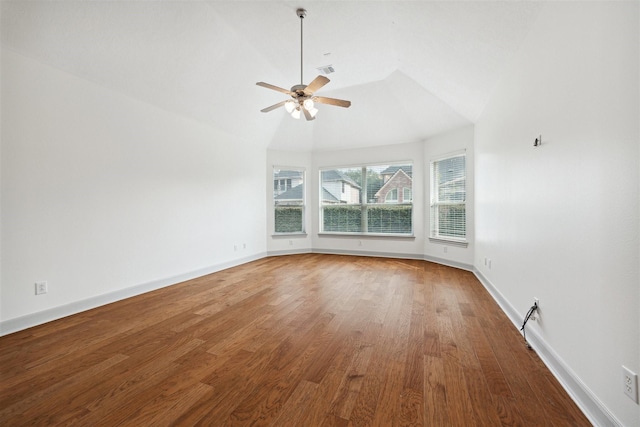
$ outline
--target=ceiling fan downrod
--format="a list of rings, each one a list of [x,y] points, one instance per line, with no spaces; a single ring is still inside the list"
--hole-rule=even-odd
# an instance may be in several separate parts
[[[298,8],[296,12],[297,15],[300,19],[300,26],[301,30],[300,31],[301,36],[300,37],[300,83],[302,86],[304,81],[303,78],[303,21],[306,16],[306,10],[302,8]]]
[[[270,84],[263,82],[257,82],[256,85],[271,89],[289,95],[292,99],[280,102],[269,107],[262,109],[261,112],[268,112],[278,108],[284,106],[287,112],[291,114],[296,119],[300,118],[302,112],[307,120],[314,120],[318,110],[314,107],[314,103],[325,104],[347,108],[351,105],[350,101],[320,96],[316,96],[315,92],[324,86],[330,81],[327,77],[320,75],[307,85],[304,84],[303,67],[304,67],[303,56],[303,20],[306,16],[306,9],[300,8],[295,11],[300,20],[300,84],[294,86],[289,90]]]

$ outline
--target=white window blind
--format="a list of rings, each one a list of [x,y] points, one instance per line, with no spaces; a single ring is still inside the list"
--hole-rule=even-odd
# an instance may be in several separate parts
[[[412,235],[412,200],[403,196],[411,194],[412,184],[412,164],[398,164],[368,165],[344,168],[320,169],[320,232],[327,233],[381,234],[398,235]]]
[[[304,216],[305,201],[304,180],[304,169],[273,167],[273,175],[274,231],[277,234],[305,233]]]
[[[466,240],[466,175],[465,154],[458,154],[431,162],[431,206],[430,237],[438,239],[462,241]]]

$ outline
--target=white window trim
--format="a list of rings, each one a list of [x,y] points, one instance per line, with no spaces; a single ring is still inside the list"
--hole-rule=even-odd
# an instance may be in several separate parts
[[[430,199],[429,211],[429,216],[433,215],[433,209],[434,205],[445,206],[464,206],[465,210],[465,230],[468,230],[467,217],[467,198],[466,194],[467,188],[466,184],[467,172],[467,166],[466,149],[458,150],[433,158],[429,162],[429,170],[430,190],[429,201]],[[435,163],[459,156],[465,156],[465,167],[464,171],[465,175],[465,200],[462,202],[435,202],[434,199],[436,185],[433,174],[434,174],[433,168]],[[442,236],[438,234],[434,235],[432,227],[432,218],[430,217],[427,224],[429,236],[428,238],[430,242],[435,243],[446,244],[463,247],[467,247],[469,242],[465,231],[465,238],[459,238],[448,236]]]
[[[272,193],[272,205],[273,219],[272,224],[273,230],[272,237],[279,237],[291,235],[307,235],[306,217],[307,203],[307,187],[306,168],[298,166],[286,166],[272,165],[271,178],[273,181],[274,171],[277,170],[287,170],[300,171],[302,175],[303,194],[302,195],[302,218],[301,231],[289,232],[275,232],[275,214],[276,202]],[[293,188],[293,180],[292,180],[291,188]],[[279,184],[282,179],[278,179]],[[286,179],[285,181],[285,187],[286,185]],[[278,191],[280,191],[279,187]]]
[[[336,166],[322,166],[318,167],[318,189],[319,195],[318,235],[329,236],[355,236],[389,238],[415,238],[415,213],[416,211],[412,197],[411,201],[407,203],[402,203],[402,205],[412,205],[411,216],[411,233],[382,233],[360,232],[344,232],[322,231],[322,225],[323,217],[322,212],[323,204],[321,199],[322,195],[322,171],[337,169],[345,169],[367,167],[378,166],[382,165],[393,166],[411,165],[414,169],[414,160],[405,160],[407,161],[374,162],[351,164]],[[375,203],[369,203],[365,201],[365,208],[369,206],[376,205]],[[352,204],[352,205],[363,206],[363,203]],[[412,186],[412,195],[413,193],[413,184]]]

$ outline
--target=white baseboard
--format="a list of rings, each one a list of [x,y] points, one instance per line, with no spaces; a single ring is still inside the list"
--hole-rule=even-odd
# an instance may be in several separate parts
[[[288,255],[303,254],[307,254],[312,252],[313,251],[309,248],[305,249],[297,249],[285,250],[269,251],[266,255],[270,257],[273,256],[283,256]]]
[[[213,273],[266,257],[267,253],[261,253],[207,267],[186,273],[137,285],[123,289],[55,307],[45,310],[0,322],[0,336],[5,335],[65,317],[138,295],[206,275]]]
[[[427,256],[422,254],[400,253],[378,252],[370,251],[323,249],[312,249],[308,248],[306,249],[281,250],[275,251],[269,251],[267,256],[276,256],[311,253],[356,256],[407,259],[423,260],[460,269],[472,272],[475,272],[473,265],[445,259],[437,257]]]
[[[460,269],[472,272],[476,272],[472,265],[455,261],[445,259],[437,257],[427,256],[422,254],[400,253],[379,252],[371,251],[345,250],[325,249],[299,249],[297,250],[287,250],[271,251],[267,254],[270,256],[276,256],[296,254],[309,253],[357,256],[405,259],[423,260]]]
[[[420,254],[396,253],[380,252],[366,251],[348,250],[320,249],[313,249],[311,252],[321,254],[346,255],[372,257],[390,258],[405,259],[413,259],[422,260],[424,255]]]
[[[622,427],[622,424],[590,390],[570,368],[535,329],[527,329],[527,341],[551,372],[593,425],[600,427]],[[519,313],[490,281],[478,269],[472,269],[475,275],[508,317],[516,328],[520,329],[525,313]]]
[[[449,260],[437,257],[430,256],[424,255],[423,258],[426,262],[427,261],[460,269],[465,270],[470,272],[474,272],[475,270],[473,266],[469,264],[463,263],[457,261]]]

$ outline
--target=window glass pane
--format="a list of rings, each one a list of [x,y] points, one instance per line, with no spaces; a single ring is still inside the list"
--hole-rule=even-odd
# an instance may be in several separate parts
[[[431,197],[431,237],[440,238],[449,238],[462,239],[466,238],[466,178],[465,155],[457,155],[437,161],[431,163],[432,192]]]
[[[304,232],[304,170],[274,168],[273,174],[274,184],[274,190],[273,197],[274,203],[275,233],[297,233]]]
[[[285,206],[275,206],[275,233],[289,233],[302,232],[303,230],[302,226],[303,220],[303,207]]]
[[[437,185],[437,201],[441,202],[452,201],[462,202],[465,201],[466,195],[465,156],[458,156],[436,162],[436,173],[435,178]]]
[[[406,234],[412,234],[412,206],[411,202],[412,174],[412,165],[379,165],[320,170],[321,232]],[[408,194],[409,198],[404,197]]]
[[[373,233],[411,234],[412,230],[412,205],[396,205],[377,205],[368,207],[367,212],[368,228],[368,232]]]
[[[466,238],[466,214],[464,205],[440,205],[435,207],[434,214],[437,218],[438,227],[437,232],[437,237],[441,237]]]
[[[362,232],[361,210],[360,206],[355,205],[337,204],[335,205],[323,206],[323,231],[328,232]]]
[[[334,169],[321,171],[321,191],[322,189],[321,200],[321,204],[356,204],[360,203],[361,183],[362,183],[361,170],[358,168],[351,168],[349,169]]]

